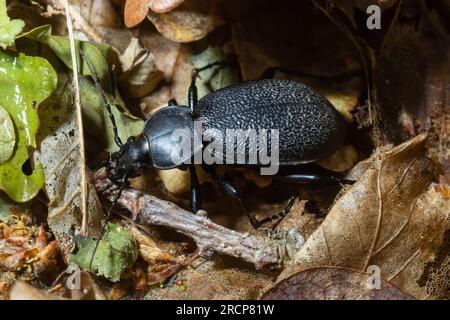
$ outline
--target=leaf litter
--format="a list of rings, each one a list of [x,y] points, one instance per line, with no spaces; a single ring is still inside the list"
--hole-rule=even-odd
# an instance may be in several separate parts
[[[323,2],[288,3],[275,7],[268,1],[246,2],[231,0],[200,6],[198,1],[126,1],[125,10],[114,1],[80,1],[72,5],[77,37],[111,45],[78,43],[86,49],[111,103],[122,139],[139,134],[145,118],[172,98],[184,104],[192,70],[214,59],[238,62],[204,72],[198,84],[202,95],[232,83],[258,78],[266,67],[281,66],[291,70],[293,74],[281,72],[275,76],[304,82],[328,98],[350,124],[351,131],[345,145],[332,156],[319,162],[322,166],[345,174],[357,184],[341,188],[290,187],[257,177],[250,172],[222,169],[245,191],[250,205],[262,217],[279,209],[286,194],[292,189],[300,196],[290,213],[274,232],[253,231],[237,206],[215,189],[207,177],[201,178],[205,207],[209,219],[240,234],[249,233],[279,255],[276,270],[257,270],[242,261],[203,253],[196,260],[196,245],[205,243],[188,230],[186,239],[170,231],[156,228],[143,217],[132,223],[125,217],[120,228],[129,229],[136,244],[136,264],[106,262],[101,266],[116,283],[110,287],[108,298],[189,299],[253,299],[263,297],[290,299],[448,299],[448,234],[449,226],[447,134],[445,103],[448,78],[446,52],[430,34],[447,32],[439,24],[444,14],[433,7],[419,8],[396,1],[383,1],[383,12],[392,16],[391,27],[371,38],[362,32],[360,16],[371,1],[345,1],[322,7]],[[78,140],[70,96],[66,93],[67,71],[71,64],[67,37],[56,21],[65,21],[60,1],[45,1],[54,29],[44,26],[19,36],[18,43],[31,44],[31,39],[52,50],[58,59],[45,54],[58,73],[58,90],[38,108],[41,125],[38,141],[49,141],[48,146],[41,143],[35,159],[44,158],[45,196],[38,196],[49,211],[47,221],[67,264],[81,223],[77,190],[80,180],[75,174],[79,160],[75,146]],[[87,140],[88,166],[94,170],[96,161],[115,148],[108,119],[84,63],[81,59],[80,87]],[[131,181],[131,185],[150,195],[176,203],[181,208],[188,208],[189,178],[186,171],[170,170],[150,173]],[[89,237],[97,237],[104,210],[93,185],[89,183]],[[89,290],[87,297],[64,292],[54,286],[52,296],[30,288],[22,290],[41,297],[103,298]],[[368,290],[367,283],[373,266],[380,267],[382,291]],[[430,14],[434,30],[425,22],[412,32],[411,12],[420,17]],[[368,75],[358,47],[362,42],[365,49],[371,50]],[[18,203],[3,200],[1,217],[7,218]],[[419,54],[411,56],[404,46],[412,42]],[[411,75],[410,61],[418,65],[419,76]],[[44,111],[59,108],[58,121]],[[9,271],[2,275],[9,287],[14,281]],[[349,27],[342,32],[341,18],[348,19]],[[104,239],[105,252],[112,251],[111,243]],[[63,157],[55,161],[54,156],[59,148]],[[130,196],[129,209],[137,208]],[[125,25],[133,29],[123,28],[120,19],[123,14]],[[93,288],[94,283],[87,281],[86,288]],[[58,173],[51,179],[52,170]],[[333,283],[325,290],[325,283]]]

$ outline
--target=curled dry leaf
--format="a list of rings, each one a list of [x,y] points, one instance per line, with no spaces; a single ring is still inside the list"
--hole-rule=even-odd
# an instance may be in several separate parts
[[[126,50],[119,57],[122,67],[123,73],[118,76],[118,83],[128,96],[135,97],[141,97],[146,95],[153,91],[162,79],[162,72],[156,69],[155,65],[154,56],[147,50],[141,46],[137,38],[132,38]]]
[[[7,223],[0,223],[0,271],[0,292],[3,296],[7,296],[6,292],[9,286],[13,283],[15,279],[30,280],[40,277],[44,273],[57,273],[56,256],[58,252],[58,247],[56,241],[47,242],[47,232],[43,226],[39,227],[32,225],[30,217],[26,215],[17,216],[11,215]]]
[[[355,269],[365,272],[370,264],[380,267],[382,277],[416,298],[439,297],[448,289],[448,282],[443,282],[439,285],[429,285],[442,270],[448,270],[448,258],[444,264],[435,264],[436,271],[430,265],[434,263],[437,256],[441,254],[448,256],[444,242],[444,234],[450,227],[450,200],[446,199],[430,185],[435,174],[432,161],[425,157],[427,136],[422,134],[397,147],[375,153],[371,159],[371,165],[356,184],[350,188],[338,199],[322,224],[308,239],[304,246],[295,256],[292,262],[281,274],[280,280],[296,272],[318,266],[337,266]]]
[[[149,284],[156,284],[166,279],[183,268],[189,265],[199,256],[197,252],[185,259],[180,258],[176,258],[159,248],[153,239],[148,235],[144,234],[133,225],[130,230],[138,245],[138,251],[143,260],[148,263],[146,279]],[[138,267],[135,275],[136,286],[141,287],[142,285],[142,276]]]
[[[170,11],[174,9],[186,0],[149,0],[149,5],[150,9],[158,13],[162,13]]]
[[[152,264],[160,262],[165,263],[172,263],[176,261],[172,256],[160,249],[151,237],[147,235],[145,235],[135,227],[133,225],[130,229],[130,231],[134,237],[138,245],[138,250],[139,254],[147,263]]]
[[[280,282],[262,295],[261,300],[411,300],[413,298],[385,280],[380,280],[380,287],[376,288],[373,280],[370,274],[355,270],[336,267],[318,267],[305,270],[295,274]]]
[[[188,0],[174,10],[169,12],[160,14],[150,11],[147,16],[149,20],[153,23],[158,31],[163,35],[169,39],[176,42],[191,42],[199,40],[203,38],[217,27],[223,24],[224,22],[217,14],[216,9],[217,5],[215,0],[205,2],[204,0]]]

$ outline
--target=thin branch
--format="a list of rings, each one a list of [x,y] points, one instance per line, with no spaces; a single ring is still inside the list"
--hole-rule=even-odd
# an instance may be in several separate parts
[[[123,191],[122,195],[117,203],[132,213],[132,218],[136,223],[146,225],[158,225],[168,227],[177,231],[191,238],[196,242],[200,255],[208,257],[213,253],[218,253],[242,259],[255,265],[257,269],[270,265],[277,265],[279,261],[277,246],[271,244],[256,236],[251,235],[247,233],[240,233],[214,223],[207,218],[196,215],[181,208],[170,202],[162,200],[150,195],[128,188]],[[94,174],[94,184],[97,190],[100,190],[110,183],[106,176],[107,176],[106,170],[101,169]],[[112,200],[118,188],[110,188],[105,193],[108,199]]]
[[[73,74],[73,79],[74,99],[77,116],[77,124],[79,135],[80,160],[81,162],[80,168],[81,202],[82,222],[80,231],[82,235],[87,235],[87,227],[88,223],[87,218],[87,194],[86,171],[86,163],[85,154],[84,135],[82,113],[78,73],[78,68],[76,48],[71,14],[69,0],[64,0],[65,11],[70,44]]]

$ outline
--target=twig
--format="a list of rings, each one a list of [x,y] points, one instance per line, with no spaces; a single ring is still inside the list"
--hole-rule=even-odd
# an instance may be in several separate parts
[[[216,224],[206,218],[196,215],[181,208],[170,202],[162,200],[150,195],[129,188],[124,190],[118,202],[118,204],[132,213],[133,220],[137,223],[148,225],[158,225],[171,228],[191,238],[196,242],[200,255],[208,257],[213,253],[218,253],[239,258],[251,263],[258,269],[270,265],[275,265],[279,262],[279,258],[276,246],[270,244],[258,237],[244,233],[240,233]],[[106,170],[101,169],[94,174],[94,185],[98,191],[110,183],[106,176]],[[117,189],[111,188],[104,193],[108,198],[112,200]]]
[[[79,135],[80,160],[81,162],[80,170],[81,198],[81,203],[82,221],[80,233],[85,236],[87,233],[87,193],[86,172],[86,168],[83,124],[81,103],[80,94],[78,74],[78,68],[76,48],[72,22],[69,0],[64,0],[67,22],[67,26],[69,37],[71,52],[73,75],[73,85],[75,94],[74,98],[77,116],[77,124]]]

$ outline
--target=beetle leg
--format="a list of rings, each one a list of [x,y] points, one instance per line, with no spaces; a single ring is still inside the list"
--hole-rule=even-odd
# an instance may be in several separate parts
[[[347,179],[339,173],[327,170],[314,164],[310,164],[307,168],[300,166],[299,170],[303,171],[300,173],[278,174],[273,177],[274,179],[289,182],[293,182],[305,184],[319,183],[330,184],[353,184],[355,181]]]
[[[272,221],[277,220],[276,224],[272,227],[273,230],[290,211],[293,205],[296,198],[296,196],[291,196],[288,200],[285,206],[282,211],[279,212],[271,215],[257,222],[257,227],[258,227],[266,223],[268,223]]]
[[[201,203],[199,185],[199,183],[194,163],[189,165],[190,177],[190,203],[191,211],[195,214],[200,209]]]
[[[238,200],[242,207],[250,222],[256,230],[260,225],[255,216],[247,206],[244,201],[242,196],[238,189],[229,181],[224,178],[216,173],[214,166],[208,166],[204,165],[203,168],[221,188],[228,194],[235,199]]]
[[[198,96],[196,84],[196,79],[198,74],[195,70],[193,73],[191,82],[188,93],[188,105],[190,108],[192,114],[194,114],[196,112],[198,100]]]

